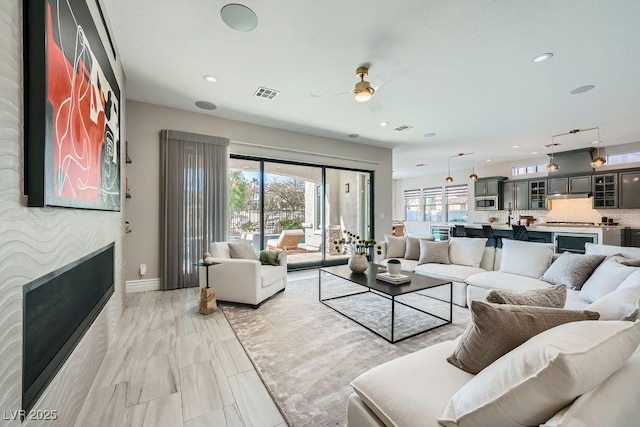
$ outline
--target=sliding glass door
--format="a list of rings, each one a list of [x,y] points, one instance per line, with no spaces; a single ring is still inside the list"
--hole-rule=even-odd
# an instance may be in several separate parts
[[[230,239],[250,239],[256,249],[266,249],[287,252],[289,269],[293,269],[345,263],[350,254],[338,249],[333,242],[342,238],[345,229],[358,235],[370,237],[372,232],[372,172],[341,169],[322,166],[235,156],[230,159],[230,194],[229,233]]]

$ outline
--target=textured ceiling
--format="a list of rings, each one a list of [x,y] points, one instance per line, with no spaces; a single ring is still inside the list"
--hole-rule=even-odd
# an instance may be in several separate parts
[[[492,158],[495,162],[534,157],[531,151],[545,152],[552,135],[573,129],[600,126],[603,146],[640,141],[640,24],[640,0],[539,0],[535,1],[439,0],[352,0],[336,2],[288,0],[243,2],[259,16],[258,27],[250,33],[232,30],[221,21],[220,10],[226,3],[212,0],[191,0],[184,2],[165,0],[103,0],[126,72],[128,99],[349,141],[348,134],[358,133],[357,142],[394,148],[394,178],[425,174],[425,170],[414,165],[427,162],[430,173],[446,170],[446,157],[459,152],[475,152],[477,164]],[[370,81],[401,67],[409,71],[380,88],[373,98],[384,108],[377,114],[347,95],[314,99],[308,94],[352,91],[357,66],[370,63]],[[558,151],[589,147],[594,135],[584,133],[563,138]],[[273,101],[253,96],[259,85],[281,91]],[[212,102],[219,108],[207,113],[193,104],[200,100]],[[535,65],[532,59],[542,52],[554,52],[554,58]],[[569,95],[570,90],[590,83],[596,89],[579,95]],[[218,82],[210,85],[201,78],[206,74],[216,75]],[[396,126],[411,125],[411,129],[397,133]],[[389,127],[379,127],[380,121],[389,121]],[[435,138],[422,137],[435,131]]]

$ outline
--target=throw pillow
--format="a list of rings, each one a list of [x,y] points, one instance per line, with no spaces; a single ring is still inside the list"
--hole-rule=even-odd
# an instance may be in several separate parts
[[[487,426],[537,426],[549,420],[552,416],[579,396],[593,389],[625,365],[627,361],[640,342],[640,322],[611,321],[607,322],[583,321],[566,323],[540,333],[495,362],[470,380],[453,395],[438,422],[448,427]]]
[[[624,258],[625,259],[618,260],[619,263],[630,267],[640,267],[640,259],[636,259]]]
[[[640,286],[640,270],[636,270],[630,275],[620,284],[619,289],[625,288],[628,287],[633,287]]]
[[[639,318],[640,308],[640,284],[636,286],[629,286],[624,288],[620,287],[612,292],[600,298],[584,309],[597,312],[600,314],[600,320],[623,320],[634,321]]]
[[[499,271],[509,273],[540,279],[551,263],[553,255],[553,246],[550,244],[502,239],[502,252]]]
[[[629,276],[638,269],[626,266],[617,262],[622,257],[611,257],[597,267],[591,276],[583,285],[579,294],[580,298],[588,302],[592,302],[596,301],[603,296],[613,291]]]
[[[447,359],[453,365],[465,371],[476,374],[513,349],[517,347],[532,337],[546,330],[565,323],[583,320],[598,320],[599,314],[595,312],[577,311],[554,308],[512,305],[491,304],[472,300],[471,307],[472,320],[463,334],[452,356]]]
[[[533,306],[556,308],[564,308],[566,302],[567,290],[566,286],[562,285],[557,285],[546,288],[536,289],[521,292],[504,290],[494,289],[488,291],[485,297],[487,302],[491,303]]]
[[[572,289],[580,289],[599,264],[606,258],[601,255],[587,255],[565,252],[556,260],[554,261],[544,273],[542,280],[556,285],[563,284]]]
[[[450,263],[458,265],[469,266],[479,268],[485,250],[487,239],[482,238],[453,237],[449,239],[449,255]]]
[[[258,255],[253,247],[252,242],[248,241],[242,241],[238,241],[228,242],[229,251],[231,258],[243,259],[258,260]]]
[[[404,258],[408,260],[419,260],[420,256],[420,240],[424,240],[433,241],[435,240],[433,236],[425,237],[420,237],[406,236],[406,248]]]
[[[268,250],[264,250],[260,252],[259,259],[262,265],[269,265],[280,266],[279,252],[277,251]]]
[[[419,244],[420,246],[420,256],[417,264],[435,263],[440,264],[450,264],[449,253],[449,245],[448,241],[440,241],[436,242],[434,241],[420,240]]]
[[[398,237],[390,235],[385,235],[386,251],[386,258],[403,258],[405,254],[406,250],[406,237]]]

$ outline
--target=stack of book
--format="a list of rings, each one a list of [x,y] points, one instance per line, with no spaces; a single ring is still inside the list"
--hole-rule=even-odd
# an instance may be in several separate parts
[[[386,272],[384,273],[379,273],[376,275],[376,279],[379,280],[394,284],[400,284],[409,283],[411,280],[409,276],[401,274],[397,274],[393,275]]]

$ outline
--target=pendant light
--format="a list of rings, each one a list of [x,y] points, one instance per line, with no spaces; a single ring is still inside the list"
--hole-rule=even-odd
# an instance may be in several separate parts
[[[450,166],[451,156],[449,156],[448,159],[448,174],[446,178],[445,179],[446,182],[449,183],[453,182],[453,178],[451,176],[450,170]]]
[[[597,127],[597,140],[592,142],[592,144],[597,146],[597,154],[595,159],[590,163],[593,168],[597,168],[602,166],[606,163],[606,159],[600,156],[599,148],[601,143],[600,138],[599,131],[599,127]]]
[[[475,181],[478,179],[478,175],[476,174],[475,173],[475,157],[474,153],[470,153],[472,156],[472,173],[469,177],[469,178],[471,181]]]
[[[551,147],[551,151],[550,162],[547,166],[547,170],[550,172],[554,172],[560,169],[558,164],[554,162],[554,146],[560,145],[558,143],[554,143],[553,140],[554,136],[552,139],[552,143],[548,145],[545,146],[547,147]]]

